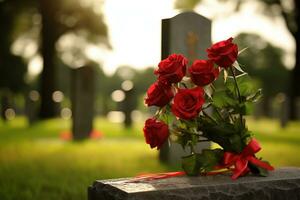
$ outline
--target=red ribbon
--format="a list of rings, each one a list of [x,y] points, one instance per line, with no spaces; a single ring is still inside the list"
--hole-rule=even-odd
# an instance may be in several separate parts
[[[227,172],[233,170],[232,180],[234,180],[241,176],[247,174],[250,170],[248,166],[249,161],[254,165],[258,166],[267,170],[275,170],[272,166],[267,163],[260,160],[255,157],[255,153],[261,150],[259,143],[253,138],[249,143],[243,150],[240,154],[229,152],[224,153],[223,161],[223,165],[216,166],[214,170],[210,172],[202,173],[202,175],[213,175],[222,174]],[[155,173],[148,173],[139,175],[127,182],[132,182],[147,181],[167,178],[181,176],[185,175],[186,173],[182,171],[176,171],[178,172]],[[224,170],[225,167],[228,170]],[[232,165],[234,168],[232,169]]]
[[[250,170],[248,166],[249,161],[251,164],[258,166],[267,170],[275,170],[272,166],[267,163],[260,160],[255,157],[255,153],[256,153],[261,150],[261,148],[258,142],[254,139],[252,139],[249,143],[243,150],[240,154],[236,154],[231,152],[225,152],[224,155],[223,162],[225,166],[227,168],[234,165],[233,173],[232,178],[234,180],[243,175],[247,174]]]
[[[130,180],[130,182],[148,181],[152,180],[168,178],[173,177],[182,176],[186,174],[185,172],[181,171],[176,171],[178,172],[174,172],[158,173],[152,173],[154,174],[150,173],[142,174],[135,177],[134,179]]]

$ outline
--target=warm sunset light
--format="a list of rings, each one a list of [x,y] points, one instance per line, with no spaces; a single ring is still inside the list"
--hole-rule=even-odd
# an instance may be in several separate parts
[[[108,24],[110,40],[113,49],[104,59],[104,71],[110,74],[118,67],[125,64],[137,68],[144,68],[150,66],[155,66],[160,59],[161,37],[161,20],[176,15],[179,11],[174,9],[174,4],[173,0],[168,1],[154,0],[150,1],[130,0],[126,1],[112,0],[105,1],[104,11],[106,20]],[[222,6],[214,0],[203,5],[199,5],[195,10],[209,18],[218,16],[213,23],[212,34],[212,40],[215,41],[221,40],[244,31],[260,34],[275,45],[284,47],[287,57],[287,66],[292,67],[294,62],[293,55],[295,46],[292,38],[286,30],[284,23],[281,19],[271,19],[256,13],[255,9],[257,5],[249,4],[240,12],[229,17],[222,17],[222,9],[227,6]]]
[[[0,0],[0,200],[50,200],[54,199],[79,200],[129,200],[133,199],[150,200],[225,199],[246,200],[300,200],[300,83],[300,0]]]

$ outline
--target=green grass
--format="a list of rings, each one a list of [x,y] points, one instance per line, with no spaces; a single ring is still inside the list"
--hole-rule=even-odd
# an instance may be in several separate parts
[[[293,122],[289,123],[287,127],[283,129],[280,126],[278,122],[264,119],[266,120],[261,120],[257,121],[249,120],[249,129],[253,131],[254,135],[260,142],[263,149],[258,154],[270,162],[277,167],[286,166],[296,166],[300,167],[300,122]]]
[[[74,143],[61,140],[59,136],[62,131],[68,130],[70,122],[57,119],[40,122],[29,128],[24,118],[17,118],[5,124],[0,121],[0,200],[20,199],[24,200],[31,199],[68,199],[77,200],[86,199],[86,189],[95,179],[104,179],[133,176],[143,172],[159,172],[172,170],[172,168],[160,164],[157,159],[157,151],[149,148],[144,142],[141,130],[143,123],[137,124],[131,129],[124,130],[120,124],[109,123],[104,119],[97,119],[95,125],[97,129],[104,133],[104,138],[100,140],[87,141]],[[249,127],[255,134],[256,138],[260,141],[263,148],[258,154],[276,166],[300,166],[300,123],[290,123],[288,127],[284,129],[280,129],[279,125],[275,121],[263,119],[265,120],[254,121],[249,119]]]
[[[97,179],[103,179],[133,176],[142,172],[157,172],[169,170],[157,161],[157,151],[151,150],[148,146],[144,144],[141,134],[141,125],[129,130],[123,131],[121,124],[113,124],[99,118],[96,123],[96,127],[101,127],[102,132],[107,133],[102,140],[94,141],[87,141],[75,143],[62,141],[59,137],[60,132],[68,129],[69,123],[57,119],[39,123],[28,129],[24,118],[18,118],[6,124],[0,124],[0,200],[19,199],[25,200],[30,199],[41,199],[45,200],[49,199],[86,199],[86,192],[87,186]]]

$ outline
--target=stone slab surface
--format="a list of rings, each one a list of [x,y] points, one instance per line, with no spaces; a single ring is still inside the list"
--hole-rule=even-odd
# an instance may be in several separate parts
[[[280,168],[270,173],[269,177],[258,177],[249,175],[249,176],[239,178],[238,180],[232,181],[229,174],[210,176],[189,177],[185,176],[163,179],[149,181],[131,182],[132,178],[94,181],[94,185],[88,188],[88,200],[136,200],[140,199],[147,200],[208,200],[300,200],[300,168]]]

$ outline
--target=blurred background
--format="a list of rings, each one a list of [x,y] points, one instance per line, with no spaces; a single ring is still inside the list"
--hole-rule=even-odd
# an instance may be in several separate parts
[[[0,0],[0,143],[0,199],[86,199],[86,189],[94,180],[133,176],[145,172],[159,172],[177,170],[181,166],[171,166],[158,160],[158,151],[152,150],[145,144],[142,129],[144,121],[153,111],[146,108],[143,102],[146,90],[155,79],[153,71],[161,59],[161,19],[172,17],[184,11],[194,10],[212,21],[212,41],[216,42],[233,36],[240,49],[248,47],[245,53],[241,54],[238,61],[253,79],[255,83],[263,89],[264,98],[253,109],[253,114],[248,120],[248,126],[262,143],[263,149],[259,154],[276,166],[300,166],[299,150],[300,140],[300,84],[298,83],[300,75],[299,50],[300,43],[299,22],[299,13],[300,3],[295,0],[154,0],[121,0]]]

